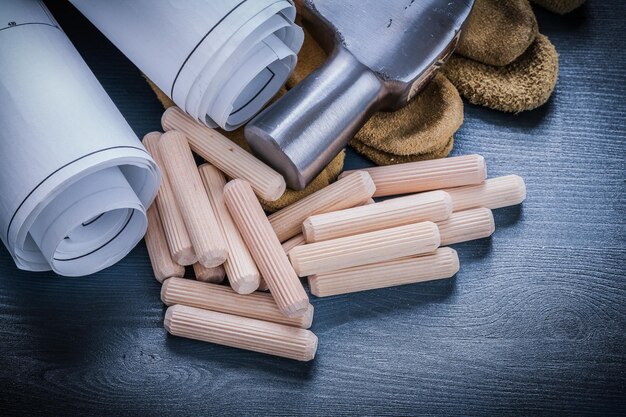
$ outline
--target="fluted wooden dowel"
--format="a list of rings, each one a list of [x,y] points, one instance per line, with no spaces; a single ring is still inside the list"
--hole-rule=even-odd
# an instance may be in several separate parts
[[[397,198],[380,203],[361,206],[334,212],[310,216],[303,224],[303,234],[308,243],[317,242],[370,232],[425,221],[435,222],[447,219],[452,212],[452,202],[450,196],[445,192],[439,191],[425,193]]]
[[[419,223],[325,241],[298,246],[290,251],[289,258],[298,275],[302,277],[363,265],[382,262],[394,259],[431,252],[437,249],[440,243],[440,236],[436,224],[432,222]]]
[[[167,331],[173,335],[277,356],[303,361],[309,361],[313,359],[317,349],[318,339],[311,331],[299,328],[244,317],[179,305],[175,305],[168,308],[165,315],[164,325]]]
[[[311,215],[335,211],[356,206],[368,201],[375,192],[375,186],[370,176],[365,172],[357,171],[352,174],[275,213],[269,216],[270,222],[280,241],[283,242],[301,233],[303,221]]]
[[[227,256],[227,249],[225,241],[205,190],[187,140],[184,134],[176,131],[171,131],[164,134],[161,138],[158,145],[160,154],[169,179],[188,233],[191,239],[197,259],[204,267],[211,268],[223,264]]]
[[[184,266],[191,265],[197,261],[191,240],[187,231],[169,180],[166,170],[162,168],[162,180],[155,202],[157,206],[163,227],[168,246],[173,260],[177,263]],[[163,133],[157,132],[153,132],[146,135],[143,140],[144,145],[159,167],[163,168],[164,165],[158,149],[158,143]]]
[[[223,174],[215,167],[208,164],[203,164],[199,169],[200,174],[207,192],[209,199],[217,217],[222,232],[226,241],[228,252],[228,257],[224,265],[225,270],[232,288],[239,294],[249,294],[257,290],[260,284],[260,273],[253,259],[229,213],[225,205],[223,195],[223,190],[226,184],[226,180]]]
[[[413,193],[474,184],[479,184],[484,181],[487,175],[487,171],[484,158],[479,155],[462,156],[394,165],[369,168],[363,169],[370,174],[376,186],[375,197]],[[345,171],[342,176],[348,175],[351,171]]]
[[[184,267],[174,262],[170,254],[163,228],[156,204],[154,204],[147,210],[148,226],[145,236],[145,241],[151,264],[156,279],[161,282],[171,277],[180,277],[184,276],[185,271]]]
[[[519,204],[525,200],[526,196],[526,187],[523,179],[516,175],[502,176],[504,177],[491,178],[479,185],[454,188],[444,190],[450,194],[453,204],[453,210],[456,212],[478,207],[484,207],[492,209],[496,209]]]
[[[181,278],[167,280],[162,287],[161,294],[162,301],[168,306],[178,304],[209,310],[283,324],[303,328],[308,328],[312,325],[313,313],[313,306],[309,305],[304,315],[296,318],[287,318],[280,310],[270,294],[257,292],[249,295],[241,295],[226,286],[213,284],[209,284]]]
[[[437,223],[440,232],[441,240],[441,245],[444,246],[485,238],[491,236],[495,231],[495,224],[492,211],[486,208],[477,208],[453,213],[448,219]]]
[[[309,285],[311,293],[318,297],[322,297],[388,287],[453,277],[459,271],[459,261],[456,251],[450,248],[439,248],[434,253],[415,257],[404,258],[377,264],[361,266],[317,275],[309,277]]]
[[[205,283],[212,283],[217,284],[223,282],[225,278],[226,274],[223,264],[216,267],[208,268],[199,263],[195,263],[193,266],[194,274],[196,280]]]
[[[262,276],[267,283],[274,298],[281,311],[290,318],[305,315],[309,305],[308,297],[289,261],[249,183],[242,180],[233,180],[228,183],[224,189],[224,199],[227,207],[251,254]]]
[[[306,241],[303,234],[300,234],[288,240],[282,244],[283,249],[287,255],[294,247],[300,246],[306,243]]]
[[[163,113],[162,124],[164,131],[176,130],[184,133],[188,138],[192,150],[230,177],[244,179],[251,184],[257,195],[268,201],[275,201],[284,194],[286,187],[285,180],[281,175],[230,140],[215,130],[201,125],[189,117],[177,107],[171,107]]]

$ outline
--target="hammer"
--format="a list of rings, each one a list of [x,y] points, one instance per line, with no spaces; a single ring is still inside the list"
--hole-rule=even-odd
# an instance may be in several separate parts
[[[376,111],[395,111],[404,106],[420,91],[452,53],[458,42],[462,28],[473,6],[473,0],[296,0],[303,17],[313,36],[330,56],[326,63],[251,121],[245,129],[245,135],[254,153],[284,176],[289,187],[298,190],[303,189],[345,146]]]

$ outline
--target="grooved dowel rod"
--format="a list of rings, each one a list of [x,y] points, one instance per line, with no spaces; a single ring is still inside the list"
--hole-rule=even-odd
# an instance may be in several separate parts
[[[370,199],[375,191],[375,186],[369,174],[361,171],[357,171],[321,190],[269,216],[269,220],[280,241],[283,242],[301,233],[303,221],[312,215],[330,212],[352,207],[362,204]]]
[[[162,301],[168,306],[178,304],[267,321],[274,322],[301,328],[308,328],[312,325],[313,313],[313,306],[309,305],[305,315],[295,318],[288,318],[281,312],[270,294],[257,292],[249,295],[242,295],[238,294],[226,286],[199,282],[186,279],[177,278],[167,280],[162,287],[161,294]]]
[[[495,224],[493,215],[491,210],[487,208],[482,207],[480,208],[457,212],[453,213],[448,219],[437,223],[441,238],[441,245],[444,246],[485,238],[491,236],[495,231]]]
[[[288,317],[303,316],[309,307],[308,297],[289,261],[249,183],[242,180],[231,180],[224,189],[224,199],[227,207],[263,277],[270,289],[272,295],[281,311]]]
[[[171,131],[164,134],[159,141],[159,151],[186,227],[190,237],[198,261],[204,266],[210,268],[223,264],[227,256],[226,244],[219,227],[217,219],[211,206],[186,138],[184,134],[175,131]]]
[[[154,204],[147,210],[148,226],[147,231],[144,238],[155,277],[160,283],[171,277],[182,277],[185,272],[184,267],[174,262],[170,254],[163,228],[156,204]]]
[[[463,156],[377,167],[364,169],[370,174],[376,186],[375,197],[413,193],[481,183],[485,180],[487,173],[484,157],[477,155]],[[346,171],[342,175],[346,175],[352,171]]]
[[[424,221],[430,221],[435,222],[447,219],[452,212],[452,202],[450,196],[445,192],[439,191],[425,193],[397,198],[380,203],[351,208],[339,211],[311,216],[303,222],[303,234],[308,243],[317,242],[366,233]]]
[[[433,253],[416,257],[404,258],[377,264],[361,266],[317,275],[309,277],[309,285],[311,293],[318,297],[322,297],[368,290],[453,277],[459,271],[459,261],[456,251],[450,248],[439,248]]]
[[[285,180],[281,175],[227,138],[222,135],[216,130],[201,125],[190,118],[177,107],[171,107],[163,113],[162,124],[164,131],[177,130],[187,135],[192,150],[230,177],[244,179],[249,182],[256,193],[265,200],[274,201],[282,196],[286,188]]]
[[[484,183],[477,185],[446,189],[452,199],[454,212],[479,207],[486,207],[491,209],[495,209],[519,204],[525,200],[526,196],[526,187],[523,179],[516,174],[488,179]]]
[[[208,164],[203,164],[199,169],[200,174],[207,192],[210,201],[218,220],[221,231],[225,238],[228,251],[228,257],[224,265],[225,270],[232,288],[239,294],[249,294],[255,291],[259,288],[260,280],[260,273],[253,259],[229,213],[224,203],[223,190],[226,184],[226,180],[223,174],[215,167]]]
[[[440,239],[438,227],[432,222],[422,222],[388,229],[299,246],[291,250],[289,257],[298,275],[302,277],[363,265],[382,262],[398,258],[416,255],[435,251],[439,247]]]
[[[208,283],[212,283],[217,284],[223,282],[226,275],[226,273],[223,265],[218,266],[216,267],[208,268],[199,263],[195,263],[193,266],[193,270],[197,281]]]
[[[191,240],[187,231],[169,180],[166,170],[162,168],[162,181],[157,195],[155,200],[160,216],[169,249],[173,260],[177,263],[184,266],[192,265],[197,261]],[[153,132],[146,135],[143,140],[144,145],[159,167],[163,167],[164,165],[158,148],[158,144],[162,135],[160,132]]]
[[[309,361],[313,359],[317,349],[318,339],[311,331],[299,328],[244,317],[179,305],[175,305],[168,308],[165,315],[164,325],[167,331],[172,335],[194,339],[252,351],[303,361]]]
[[[283,249],[287,255],[294,248],[298,246],[300,246],[306,243],[306,242],[305,238],[303,234],[300,234],[288,240],[282,244]]]

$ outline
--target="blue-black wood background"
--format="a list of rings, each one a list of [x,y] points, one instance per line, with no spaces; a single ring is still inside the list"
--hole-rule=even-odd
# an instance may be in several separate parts
[[[142,243],[121,263],[92,277],[76,279],[18,271],[5,249],[0,247],[0,414],[89,415],[161,415],[179,413],[188,415],[345,414],[394,415],[423,414],[479,415],[529,414],[614,415],[626,414],[626,227],[626,97],[626,1],[591,1],[581,9],[563,18],[536,8],[542,33],[547,34],[560,52],[561,73],[554,97],[541,109],[517,115],[505,114],[466,104],[466,122],[458,133],[453,155],[480,153],[486,156],[491,177],[513,173],[525,177],[529,195],[524,205],[496,212],[497,232],[492,238],[457,246],[462,267],[454,279],[313,300],[316,311],[313,330],[321,339],[316,360],[306,364],[169,336],[162,327],[164,308],[159,299],[160,285],[153,279],[145,247]],[[162,109],[137,69],[66,2],[48,2],[52,11],[138,135],[158,129]],[[368,162],[350,151],[346,168],[364,167]]]

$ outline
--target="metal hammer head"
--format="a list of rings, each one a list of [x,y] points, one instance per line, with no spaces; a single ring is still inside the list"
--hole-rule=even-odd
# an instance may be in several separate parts
[[[246,138],[255,153],[285,176],[288,185],[295,189],[303,189],[349,141],[376,111],[397,109],[405,105],[430,79],[434,73],[452,53],[458,41],[461,29],[473,6],[473,0],[299,0],[301,11],[314,37],[331,54],[326,63],[253,120],[246,128]]]

